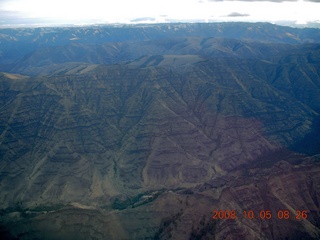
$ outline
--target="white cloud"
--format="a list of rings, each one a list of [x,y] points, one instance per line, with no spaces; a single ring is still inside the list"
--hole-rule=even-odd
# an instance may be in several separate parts
[[[128,22],[129,20],[141,18],[153,18],[157,20],[164,20],[163,15],[168,19],[190,20],[195,19],[218,20],[225,20],[225,17],[234,12],[247,14],[246,20],[251,21],[267,21],[288,20],[302,22],[320,20],[320,3],[317,3],[318,0],[302,1],[295,2],[291,1],[278,2],[282,0],[260,1],[240,1],[182,0],[92,0],[88,1],[70,0],[6,0],[1,2],[0,10],[19,12],[24,16],[32,18],[65,21],[85,21],[95,19],[111,22]],[[235,20],[234,16],[231,20]]]

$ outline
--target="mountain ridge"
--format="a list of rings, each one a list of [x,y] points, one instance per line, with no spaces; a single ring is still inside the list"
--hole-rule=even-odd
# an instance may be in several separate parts
[[[10,45],[0,60],[0,231],[0,235],[10,239],[95,239],[145,239],[239,239],[260,239],[301,238],[316,239],[320,236],[319,195],[319,128],[320,100],[319,43],[304,43],[295,36],[287,35],[287,31],[314,32],[310,39],[317,39],[318,30],[297,30],[266,24],[173,24],[149,26],[147,30],[142,26],[126,26],[114,28],[115,38],[122,37],[119,42],[95,42],[94,33],[99,34],[96,28],[37,29],[7,30],[9,45],[1,45],[0,52]],[[235,210],[239,219],[213,219],[214,210],[220,211]],[[215,38],[210,35],[220,27],[229,28],[225,33],[238,38]],[[77,31],[84,35],[86,29],[88,37],[80,42],[68,39]],[[291,219],[279,219],[279,211],[289,210]],[[58,37],[63,40],[53,47],[47,37]],[[243,217],[244,211],[253,211],[257,218],[251,219]],[[306,211],[308,217],[295,220],[298,211]],[[273,218],[261,219],[263,212],[271,210]],[[254,30],[256,36],[250,40],[242,39]],[[257,40],[267,37],[265,33],[270,36],[263,42]],[[198,32],[204,36],[189,36]],[[22,39],[29,36],[24,45]],[[12,57],[5,58],[11,51]]]
[[[319,43],[320,36],[320,30],[311,28],[299,29],[275,25],[267,23],[200,23],[196,24],[180,23],[174,24],[137,25],[105,26],[93,27],[38,28],[0,29],[0,64],[2,67],[1,71],[9,71],[15,64],[19,60],[28,54],[44,46],[51,47],[56,47],[74,43],[83,44],[92,44],[115,43],[124,42],[129,43],[160,39],[183,37],[203,37],[226,38],[265,42],[297,44],[308,42]]]

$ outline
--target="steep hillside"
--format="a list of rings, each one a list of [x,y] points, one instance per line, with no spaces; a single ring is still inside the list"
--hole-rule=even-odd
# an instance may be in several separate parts
[[[315,43],[270,43],[284,32],[283,27],[272,33],[268,42],[257,42],[273,25],[260,25],[260,33],[251,40],[231,39],[233,35],[250,37],[234,30],[224,33],[231,38],[194,37],[188,35],[195,30],[193,26],[182,31],[181,25],[168,25],[167,29],[175,28],[180,35],[159,39],[165,26],[150,27],[142,42],[89,43],[84,39],[77,43],[56,45],[51,43],[35,49],[13,64],[10,72],[0,72],[0,236],[6,239],[238,239],[314,239],[320,238],[320,217],[319,210],[320,188],[319,154],[320,74],[320,46]],[[236,210],[237,219],[214,218],[214,210]],[[23,29],[31,34],[38,30],[38,38],[42,40],[41,29]],[[134,39],[136,28],[132,27],[127,35]],[[246,214],[251,210],[256,215],[252,219]],[[66,31],[71,29],[50,29],[50,31]],[[273,214],[265,220],[267,210]],[[202,34],[207,35],[206,27]]]

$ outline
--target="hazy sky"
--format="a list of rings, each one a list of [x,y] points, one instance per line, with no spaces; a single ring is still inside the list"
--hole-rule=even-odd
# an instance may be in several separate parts
[[[150,22],[187,21],[267,21],[271,22],[280,21],[295,21],[298,23],[315,22],[320,20],[320,0],[305,1],[301,0],[297,1],[284,1],[280,0],[262,1],[243,0],[245,1],[231,0],[0,0],[0,25],[13,24],[54,23],[74,23],[78,24],[92,22],[141,22],[139,21]]]

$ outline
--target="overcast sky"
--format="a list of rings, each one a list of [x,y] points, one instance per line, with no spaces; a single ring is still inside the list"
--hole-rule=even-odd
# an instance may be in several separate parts
[[[123,23],[185,21],[191,21],[195,22],[206,21],[266,21],[270,22],[283,21],[293,21],[299,24],[303,24],[309,22],[320,22],[320,0],[304,1],[305,0],[291,1],[274,0],[268,1],[259,1],[245,0],[243,1],[233,0],[133,0],[0,0],[0,25],[21,24],[46,24],[50,23],[69,24],[100,23],[113,23],[118,22]]]

